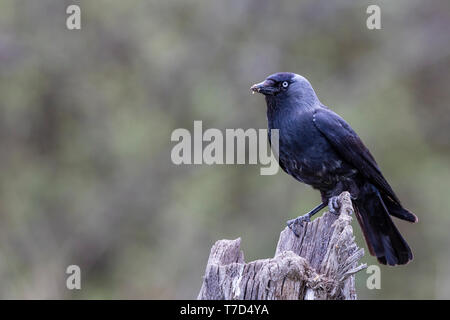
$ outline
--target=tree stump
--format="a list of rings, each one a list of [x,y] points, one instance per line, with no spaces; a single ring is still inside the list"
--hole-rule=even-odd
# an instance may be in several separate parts
[[[354,275],[359,271],[366,268],[366,264],[358,265],[358,261],[364,254],[364,249],[358,248],[354,240],[353,231],[351,224],[353,208],[349,193],[344,191],[339,197],[339,215],[327,212],[320,217],[302,226],[297,225],[299,237],[295,236],[293,232],[287,227],[281,232],[274,258],[268,259],[263,259],[245,263],[243,253],[240,249],[241,239],[231,240],[220,240],[215,243],[211,250],[198,299],[203,300],[231,299],[242,300],[293,300],[356,299]]]

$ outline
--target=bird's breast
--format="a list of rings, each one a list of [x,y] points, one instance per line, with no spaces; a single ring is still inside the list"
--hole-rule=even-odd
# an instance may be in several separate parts
[[[348,168],[346,164],[341,159],[332,148],[324,136],[316,128],[312,119],[312,114],[306,113],[291,115],[273,119],[269,124],[269,129],[279,129],[279,163],[283,170],[298,180],[319,189],[325,189],[336,184]]]

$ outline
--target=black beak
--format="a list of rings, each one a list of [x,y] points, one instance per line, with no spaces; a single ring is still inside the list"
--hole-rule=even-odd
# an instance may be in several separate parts
[[[277,93],[278,92],[278,88],[273,86],[273,81],[267,80],[264,81],[253,85],[250,89],[253,93],[257,92],[266,95],[273,95]]]

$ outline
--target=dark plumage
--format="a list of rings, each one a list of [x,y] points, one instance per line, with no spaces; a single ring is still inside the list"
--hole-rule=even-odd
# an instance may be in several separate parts
[[[291,73],[278,73],[270,76],[264,81],[253,86],[252,91],[264,94],[267,106],[268,129],[279,129],[279,163],[282,169],[299,181],[307,184],[320,191],[323,203],[305,215],[288,222],[291,228],[293,224],[308,221],[310,217],[328,204],[331,211],[336,210],[333,206],[338,195],[344,191],[350,191],[358,221],[362,229],[371,254],[377,257],[379,263],[391,265],[405,264],[413,258],[411,250],[395,226],[390,216],[417,223],[417,217],[402,207],[400,201],[382,174],[374,158],[351,127],[339,116],[321,103],[309,82],[302,76]]]

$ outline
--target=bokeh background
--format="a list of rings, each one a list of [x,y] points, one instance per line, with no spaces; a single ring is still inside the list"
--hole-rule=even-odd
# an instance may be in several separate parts
[[[249,94],[250,85],[277,71],[293,71],[309,78],[322,102],[343,116],[362,137],[405,206],[417,214],[420,220],[416,225],[395,221],[414,251],[415,259],[409,265],[395,268],[382,267],[382,290],[367,290],[365,272],[357,274],[358,297],[368,299],[389,299],[450,298],[450,2],[409,0],[393,1],[335,1],[193,0],[179,1],[97,0],[93,1],[29,0],[1,0],[0,11],[0,298],[89,298],[179,299],[197,297],[211,245],[218,239],[241,237],[246,261],[273,256],[277,240],[286,220],[306,212],[319,201],[319,194],[281,172],[273,176],[260,176],[258,165],[174,165],[171,161],[171,132],[177,128],[193,129],[193,120],[203,120],[203,128],[266,128],[264,97]],[[82,269],[82,290],[67,291],[65,268],[74,263]],[[81,6],[82,30],[66,30],[66,8],[70,3]],[[382,30],[366,29],[366,7],[371,4],[380,4]],[[353,226],[360,246],[366,248],[356,221]],[[363,260],[370,265],[377,262],[367,252]]]

